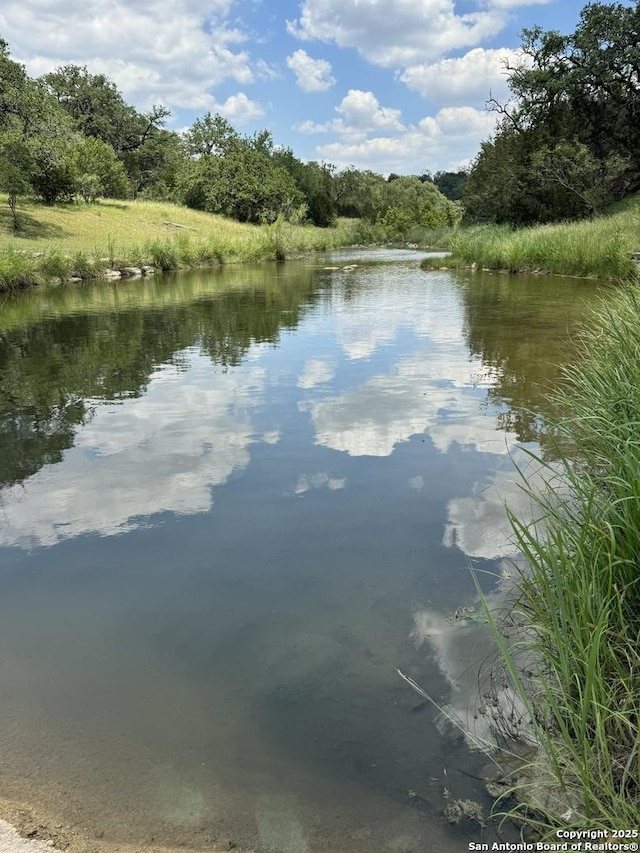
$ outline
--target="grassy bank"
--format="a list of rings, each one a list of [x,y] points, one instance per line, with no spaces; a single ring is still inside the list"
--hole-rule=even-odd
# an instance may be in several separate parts
[[[509,648],[496,632],[507,667],[532,721],[532,731],[541,749],[514,782],[521,803],[536,802],[536,814],[528,817],[542,829],[559,825],[602,830],[636,829],[640,805],[640,359],[640,298],[633,288],[624,289],[597,317],[592,330],[583,334],[584,358],[566,374],[567,384],[558,401],[570,415],[557,425],[558,447],[569,448],[568,455],[546,465],[546,491],[530,494],[538,511],[538,520],[530,525],[511,518],[517,541],[530,566],[520,583],[517,608],[523,640]],[[521,656],[535,661],[533,679],[524,683],[520,665]],[[545,809],[539,788],[553,789],[554,808]]]
[[[0,291],[68,278],[73,274],[86,279],[100,276],[105,269],[148,265],[163,271],[184,268],[250,261],[281,260],[288,256],[353,244],[361,239],[353,222],[342,222],[333,228],[324,229],[281,222],[263,226],[246,225],[221,217],[166,203],[105,201],[94,204],[71,204],[47,206],[33,203],[22,205],[19,214],[20,230],[14,231],[8,207],[0,196]]]
[[[640,250],[640,202],[635,196],[619,209],[604,216],[591,220],[561,223],[514,230],[508,226],[485,225],[462,228],[440,237],[440,241],[451,254],[448,258],[425,262],[425,267],[429,264],[454,268],[471,268],[517,272],[533,272],[594,278],[628,280],[636,273],[636,266],[630,255]]]

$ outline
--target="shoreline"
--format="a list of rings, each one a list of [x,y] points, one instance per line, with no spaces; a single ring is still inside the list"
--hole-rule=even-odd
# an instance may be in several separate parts
[[[30,218],[38,227],[31,224],[19,233],[0,231],[0,293],[26,290],[34,286],[77,279],[83,281],[112,277],[129,277],[146,268],[161,272],[183,269],[214,268],[228,264],[277,261],[318,252],[374,243],[376,235],[368,233],[359,220],[341,219],[333,226],[324,228],[279,220],[271,224],[251,225],[169,203],[151,202],[126,203],[119,205],[104,202],[79,206],[33,204],[28,209]],[[54,238],[43,237],[41,232],[44,227],[57,234]]]
[[[62,823],[52,815],[36,807],[0,796],[0,853],[143,853],[222,853],[233,850],[237,853],[252,853],[252,851],[241,847],[229,838],[214,838],[204,834],[200,840],[194,839],[194,846],[166,845],[152,837],[147,840],[138,840],[127,842],[116,841],[85,835],[82,830],[67,823]]]

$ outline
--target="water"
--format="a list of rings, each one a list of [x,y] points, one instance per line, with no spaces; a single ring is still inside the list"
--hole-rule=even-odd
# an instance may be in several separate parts
[[[398,668],[422,685],[444,708],[466,720],[474,711],[479,667],[491,649],[484,628],[451,617],[459,607],[478,607],[469,566],[479,569],[488,594],[497,595],[513,554],[502,501],[525,512],[512,465],[544,439],[545,390],[573,356],[571,330],[598,296],[593,285],[566,280],[422,272],[416,252],[356,251],[278,266],[246,267],[145,281],[47,290],[6,300],[0,309],[0,591],[0,796],[29,803],[46,815],[106,840],[246,848],[265,853],[458,851],[462,842],[494,837],[471,823],[451,828],[441,817],[444,792],[490,805],[477,776],[487,761],[462,734],[400,679]]]

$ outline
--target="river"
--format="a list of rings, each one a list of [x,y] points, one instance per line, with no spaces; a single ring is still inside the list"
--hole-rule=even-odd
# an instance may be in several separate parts
[[[502,501],[526,513],[513,465],[544,445],[545,392],[574,357],[572,333],[599,296],[595,284],[562,279],[420,270],[420,251],[355,250],[278,265],[246,266],[126,282],[49,288],[5,298],[0,307],[0,797],[34,806],[38,813],[115,844],[150,842],[266,853],[452,853],[496,834],[468,820],[451,827],[440,814],[447,796],[492,805],[478,779],[487,760],[463,733],[398,677],[398,668],[421,685],[448,714],[470,723],[491,645],[484,626],[454,615],[481,615],[470,568],[475,568],[488,595],[498,595],[515,555]]]

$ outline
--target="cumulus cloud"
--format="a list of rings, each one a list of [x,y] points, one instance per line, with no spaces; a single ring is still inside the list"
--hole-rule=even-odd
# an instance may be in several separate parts
[[[245,85],[253,81],[255,76],[248,51],[240,47],[247,37],[227,20],[233,0],[102,0],[36,0],[26,4],[17,0],[7,0],[0,14],[0,28],[11,45],[13,56],[26,64],[28,72],[33,75],[43,74],[63,64],[85,64],[90,56],[90,72],[106,74],[121,90],[126,98],[142,109],[153,103],[162,102],[170,108],[215,109],[217,105],[210,90],[227,79]]]
[[[302,90],[309,93],[325,91],[335,84],[335,79],[331,75],[331,66],[329,62],[323,59],[313,59],[304,50],[300,49],[288,56],[286,61],[288,68],[294,72],[297,84]]]
[[[302,495],[312,489],[317,489],[326,488],[332,491],[343,489],[347,483],[346,478],[331,478],[326,472],[322,472],[312,475],[301,475],[293,491],[295,495]]]
[[[425,117],[416,126],[408,127],[397,134],[362,138],[349,138],[346,132],[341,140],[320,145],[317,149],[319,154],[340,168],[347,168],[351,163],[358,168],[368,168],[384,173],[394,172],[419,174],[428,163],[431,169],[457,169],[466,166],[482,141],[490,136],[494,129],[497,119],[497,114],[467,106],[455,107],[444,107],[434,116]]]
[[[264,115],[264,110],[259,103],[250,99],[244,92],[240,92],[235,95],[230,96],[225,102],[216,105],[216,111],[226,117],[233,124],[242,124]]]
[[[356,49],[369,61],[382,67],[405,68],[425,62],[435,62],[451,51],[479,45],[483,40],[496,36],[506,25],[510,11],[519,6],[547,3],[551,0],[486,0],[481,10],[462,14],[456,12],[453,0],[396,0],[391,9],[385,0],[368,0],[365,11],[360,0],[304,0],[299,19],[287,22],[288,33],[302,40],[318,40]]]
[[[433,103],[450,105],[477,103],[488,99],[490,93],[499,99],[508,97],[507,72],[507,64],[512,66],[525,62],[521,51],[506,48],[494,49],[475,48],[460,58],[447,58],[432,64],[421,64],[408,67],[400,75],[399,79]]]
[[[364,140],[369,132],[381,132],[404,131],[404,126],[400,120],[401,113],[400,109],[394,109],[381,106],[375,95],[370,91],[351,89],[334,110],[339,114],[339,118],[323,123],[318,123],[311,120],[306,120],[295,125],[295,129],[300,132],[309,134],[333,132],[340,136],[354,140]]]
[[[451,363],[445,355],[440,362],[415,352],[412,364],[405,362],[396,364],[392,372],[373,376],[363,384],[341,394],[299,404],[300,410],[308,412],[315,430],[316,443],[355,456],[385,457],[392,454],[396,446],[419,434],[428,434],[438,450],[445,454],[454,442],[464,448],[505,456],[509,449],[504,436],[497,433],[495,423],[479,410],[478,401],[473,392],[473,370],[478,368],[477,363],[470,363],[467,375],[452,380],[445,388],[436,370],[442,368],[451,370]]]
[[[512,528],[505,510],[506,505],[513,515],[528,525],[538,515],[535,503],[522,488],[522,480],[516,473],[517,469],[526,472],[527,482],[533,491],[543,491],[545,480],[549,475],[549,467],[531,458],[526,449],[513,445],[510,451],[511,465],[495,471],[488,480],[474,483],[469,494],[451,499],[447,505],[447,517],[442,544],[446,547],[457,547],[469,557],[493,560],[508,558],[513,562],[520,553],[514,540]]]
[[[366,5],[366,14],[358,0],[304,0],[298,20],[286,22],[289,33],[302,40],[317,40],[336,43],[339,47],[353,47],[372,63],[385,67],[405,67],[425,60],[434,61],[451,50],[478,45],[483,39],[495,36],[504,26],[504,16],[491,5],[483,11],[458,15],[451,0],[396,0],[392,9],[385,0],[369,0]]]
[[[408,331],[422,341],[408,358],[399,358],[384,372],[371,375],[362,383],[350,386],[338,393],[316,393],[313,398],[300,400],[299,411],[307,413],[313,426],[316,444],[354,456],[389,457],[398,445],[420,434],[428,434],[438,452],[447,453],[453,444],[505,459],[512,464],[507,452],[517,436],[496,429],[496,422],[482,410],[477,393],[478,387],[490,387],[495,379],[477,357],[468,357],[461,329],[463,318],[456,294],[443,295],[435,272],[425,288],[423,311],[407,315],[406,296],[415,286],[412,269],[397,271],[393,292],[377,287],[362,288],[345,303],[337,302],[335,308],[336,337],[344,353],[351,361],[369,359]],[[420,478],[415,478],[408,484],[417,490],[424,485]],[[379,273],[372,269],[367,275],[374,277]]]
[[[294,125],[294,129],[301,133],[308,134],[313,134],[326,133],[330,131],[332,127],[331,122],[322,123],[308,119]]]
[[[342,48],[353,48],[372,64],[395,71],[397,79],[442,109],[416,126],[402,127],[399,111],[380,107],[373,109],[374,94],[353,90],[336,109],[340,117],[329,121],[308,120],[299,122],[294,129],[306,134],[334,133],[338,138],[316,148],[317,154],[343,168],[350,166],[384,172],[419,173],[425,169],[459,169],[468,165],[482,143],[495,129],[496,116],[480,109],[491,95],[503,101],[508,95],[506,63],[515,64],[524,61],[519,51],[507,48],[482,48],[482,43],[500,33],[518,6],[544,4],[552,0],[483,0],[474,11],[458,12],[453,0],[398,0],[391,11],[385,0],[366,0],[366,11],[361,0],[303,0],[298,18],[287,22],[288,33],[301,40],[333,43]],[[466,54],[450,57],[453,51],[459,53],[466,48]]]
[[[363,131],[380,130],[400,130],[404,127],[400,121],[401,110],[381,107],[375,95],[370,91],[351,89],[336,108],[337,112],[342,116],[342,127]]]

